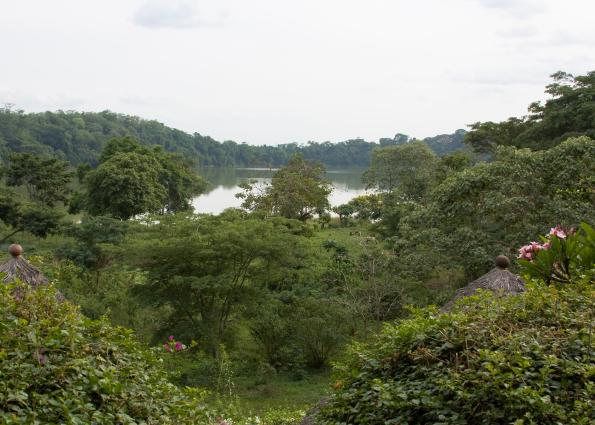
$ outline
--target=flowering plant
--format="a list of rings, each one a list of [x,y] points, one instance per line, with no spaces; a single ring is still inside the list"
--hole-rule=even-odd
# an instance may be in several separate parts
[[[595,259],[595,232],[589,224],[582,223],[579,230],[573,229],[564,229],[559,225],[550,229],[549,235],[541,238],[543,243],[533,242],[520,248],[518,258],[525,273],[530,277],[542,279],[546,282],[570,283],[577,277],[586,272],[592,272]]]
[[[187,347],[179,341],[176,341],[173,335],[168,336],[168,341],[163,344],[163,348],[168,352],[172,353],[181,351],[186,349]]]

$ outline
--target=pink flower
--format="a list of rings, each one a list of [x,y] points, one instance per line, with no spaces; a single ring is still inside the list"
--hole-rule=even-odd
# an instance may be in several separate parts
[[[557,225],[555,228],[551,228],[550,231],[549,235],[552,236],[556,236],[557,238],[562,239],[566,238],[567,235],[560,225]]]
[[[175,347],[176,352],[177,351],[181,351],[183,348],[182,344],[180,342],[176,342],[174,347]]]
[[[174,336],[172,335],[170,335],[169,338],[170,341],[173,341],[174,340]]]
[[[529,244],[531,245],[526,245],[520,248],[518,258],[522,259],[531,260],[533,255],[533,244]]]
[[[550,249],[551,245],[551,244],[552,243],[548,242],[542,245],[542,249],[546,250]]]
[[[169,352],[171,351],[171,348],[169,344],[165,343],[164,342],[163,346],[166,351]]]

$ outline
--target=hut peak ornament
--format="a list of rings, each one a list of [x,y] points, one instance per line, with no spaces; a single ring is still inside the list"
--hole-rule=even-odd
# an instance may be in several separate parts
[[[13,244],[9,246],[8,251],[12,257],[8,260],[0,265],[0,274],[5,274],[2,279],[3,283],[8,283],[17,279],[35,288],[48,283],[48,279],[35,267],[30,264],[27,260],[22,257],[23,249],[21,245],[17,244]]]

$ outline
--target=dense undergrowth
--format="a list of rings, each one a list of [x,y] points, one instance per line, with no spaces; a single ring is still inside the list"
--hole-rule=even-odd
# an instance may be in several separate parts
[[[92,321],[80,314],[77,307],[68,302],[60,302],[52,285],[33,291],[24,285],[0,285],[0,339],[2,343],[0,350],[0,423],[69,423],[73,424],[190,423],[209,419],[199,391],[179,388],[170,383],[158,357],[152,351],[142,348],[130,331],[109,325],[106,320]]]
[[[378,340],[370,346],[353,345],[347,359],[338,366],[337,391],[320,417],[322,424],[539,424],[591,424],[595,416],[592,400],[595,396],[595,341],[593,337],[593,324],[595,308],[595,288],[586,275],[577,284],[562,286],[548,286],[538,281],[531,282],[523,296],[495,299],[489,292],[466,299],[450,314],[441,314],[431,308],[415,310],[412,317],[397,324],[386,324]]]

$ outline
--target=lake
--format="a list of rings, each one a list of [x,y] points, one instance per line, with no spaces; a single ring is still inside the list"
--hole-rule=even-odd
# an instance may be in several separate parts
[[[241,191],[239,184],[253,180],[260,182],[270,182],[275,169],[259,168],[204,168],[197,171],[211,184],[207,192],[193,199],[192,203],[196,213],[210,213],[217,214],[230,207],[240,207],[242,200],[234,196]],[[354,197],[366,193],[365,186],[361,181],[362,175],[365,169],[361,168],[327,170],[326,178],[333,184],[333,191],[329,198],[331,206],[336,206],[347,202]]]

